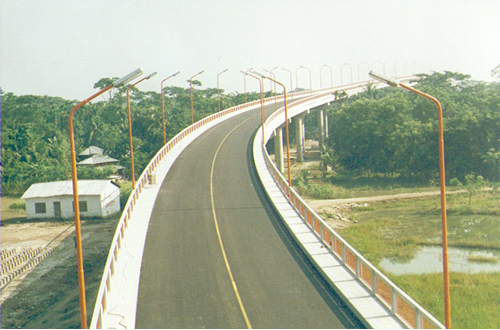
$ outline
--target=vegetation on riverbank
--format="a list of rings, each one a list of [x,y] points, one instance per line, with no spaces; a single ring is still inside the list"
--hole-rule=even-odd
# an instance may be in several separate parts
[[[500,295],[498,295],[498,288],[500,285],[500,273],[485,273],[473,274],[451,273],[450,278],[450,284],[452,327],[466,329],[498,329],[500,326],[500,321],[498,317],[500,305]],[[419,275],[394,275],[390,277],[393,281],[416,301],[425,308],[439,320],[444,320],[443,293],[443,281],[442,274],[421,274]]]
[[[381,202],[372,202],[366,207],[352,208],[347,216],[350,220],[348,227],[336,229],[349,243],[373,264],[377,266],[384,257],[402,262],[411,260],[423,245],[441,245],[441,216],[439,196],[407,199],[391,199]],[[496,190],[476,192],[469,207],[469,193],[448,195],[448,234],[450,246],[478,249],[500,249],[500,192]],[[498,328],[500,324],[497,316],[500,305],[500,299],[496,293],[500,284],[500,273],[490,273],[468,274],[451,272],[452,325],[457,328]],[[440,321],[444,323],[443,292],[443,283],[442,274],[423,274],[397,275],[386,273],[389,278]],[[362,197],[371,196],[381,188],[385,191],[392,181],[389,177],[386,183],[380,178],[360,178],[363,187],[368,188],[365,192],[354,184],[346,184],[344,187],[348,193]],[[397,191],[411,192],[413,188],[400,186]],[[499,262],[495,258],[482,261],[485,257],[481,255],[481,262]],[[351,190],[345,186],[352,186]],[[370,185],[372,179],[374,184]]]

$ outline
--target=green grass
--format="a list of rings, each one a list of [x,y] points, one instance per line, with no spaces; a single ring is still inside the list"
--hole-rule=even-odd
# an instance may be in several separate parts
[[[312,165],[305,170],[310,188],[302,191],[303,196],[312,198],[323,199],[350,198],[356,198],[412,193],[435,191],[439,191],[439,182],[415,182],[403,179],[396,175],[394,177],[375,175],[369,177],[365,176],[359,176],[344,172],[336,174],[330,172],[326,172],[316,169],[319,165],[319,160],[317,165]],[[304,170],[292,169],[293,184],[297,187]],[[449,191],[457,190],[464,187],[454,187],[450,186],[446,188]]]
[[[491,256],[480,255],[476,254],[472,254],[468,257],[468,261],[474,262],[487,263],[497,263],[500,261],[496,258]]]
[[[397,200],[373,203],[368,208],[355,208],[351,216],[357,223],[338,231],[347,241],[371,262],[376,266],[385,257],[406,260],[411,259],[421,244],[441,244],[441,216],[439,196],[408,200]],[[500,249],[500,193],[495,192],[480,192],[473,196],[471,207],[468,207],[468,194],[448,196],[448,231],[449,245],[459,247],[488,248]],[[484,274],[473,274],[451,273],[452,321],[455,328],[500,328],[500,320],[497,315],[500,309],[500,296],[497,291],[500,284],[500,273]],[[427,274],[417,275],[397,275],[387,274],[396,284],[442,322],[444,322],[443,310],[442,275]]]
[[[498,293],[498,288],[500,284],[500,273],[487,273],[473,274],[451,273],[450,277],[451,315],[453,328],[466,328],[470,329],[479,328],[496,329],[500,328],[500,319],[498,316],[500,305],[500,296]],[[420,275],[407,275],[391,276],[391,279],[409,295],[439,320],[444,321],[443,288],[443,279],[441,274],[424,274]]]

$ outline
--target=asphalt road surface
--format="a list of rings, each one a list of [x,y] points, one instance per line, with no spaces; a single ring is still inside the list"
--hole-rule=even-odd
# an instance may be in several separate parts
[[[294,242],[265,197],[252,164],[251,143],[261,120],[260,109],[236,116],[207,131],[186,148],[172,167],[163,183],[155,204],[148,231],[141,272],[136,324],[136,328],[361,328],[361,324],[327,285]],[[275,110],[273,104],[268,109]]]

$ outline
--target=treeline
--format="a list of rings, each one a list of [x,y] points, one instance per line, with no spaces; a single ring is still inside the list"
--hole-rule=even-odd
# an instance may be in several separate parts
[[[32,183],[71,179],[70,163],[68,120],[70,111],[78,102],[55,97],[26,95],[22,96],[1,92],[2,152],[2,194],[18,194],[24,192]],[[75,144],[77,153],[90,146],[97,146],[103,149],[105,154],[120,161],[120,165],[125,167],[126,178],[130,179],[130,168],[126,88],[113,89],[108,93],[79,109],[74,117]],[[134,157],[136,175],[142,171],[152,157],[163,146],[163,135],[161,101],[161,94],[156,92],[144,92],[134,87],[130,96],[133,130]],[[164,87],[164,93],[167,141],[183,129],[191,124],[191,101],[189,88],[173,87]],[[201,83],[194,81],[193,99],[196,121],[218,111],[218,96],[217,89],[201,89]],[[222,109],[245,103],[245,94],[225,94],[221,93]],[[110,173],[78,166],[79,178],[105,178]],[[111,83],[112,78],[103,78],[93,86],[99,89]],[[256,93],[248,93],[247,97],[248,101],[261,97]]]
[[[376,89],[369,85],[365,92],[349,99],[339,99],[330,109],[328,151],[331,166],[343,168],[363,175],[376,174],[395,176],[417,181],[429,181],[439,177],[438,128],[437,108],[432,102],[413,93],[400,89],[392,88]],[[480,175],[491,181],[500,181],[500,83],[472,82],[469,76],[457,73],[445,72],[428,75],[422,74],[416,84],[416,88],[437,98],[443,106],[446,171],[447,178],[457,178],[462,181],[469,174]]]

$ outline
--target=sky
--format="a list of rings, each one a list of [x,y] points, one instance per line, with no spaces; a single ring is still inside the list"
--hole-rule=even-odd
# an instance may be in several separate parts
[[[491,70],[500,64],[500,1],[494,0],[195,0],[0,0],[0,86],[3,91],[21,95],[27,94],[57,96],[74,100],[83,100],[95,93],[94,84],[103,77],[120,77],[140,67],[146,74],[156,71],[158,75],[136,86],[145,91],[160,91],[160,81],[180,70],[179,74],[164,84],[189,88],[188,80],[200,71],[205,72],[193,78],[202,82],[203,88],[217,88],[217,74],[228,68],[228,72],[219,75],[219,86],[227,92],[244,92],[244,75],[240,72],[251,68],[264,74],[269,70],[289,89],[291,71],[293,88],[316,88],[367,79],[369,69],[392,76],[400,76],[417,72],[454,71],[469,74],[476,80],[492,81]],[[247,91],[258,91],[258,81],[246,78]]]

